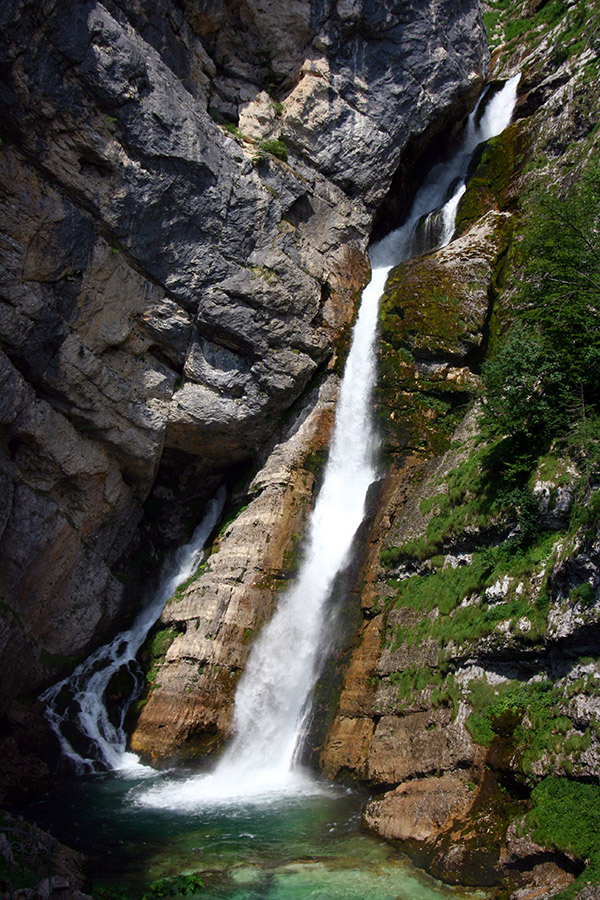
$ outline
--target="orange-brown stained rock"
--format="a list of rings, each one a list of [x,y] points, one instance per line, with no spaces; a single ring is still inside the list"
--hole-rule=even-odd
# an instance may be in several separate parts
[[[307,414],[290,427],[285,439],[275,445],[249,489],[252,500],[223,531],[208,562],[207,570],[180,597],[167,604],[161,621],[182,630],[168,649],[132,737],[132,749],[150,758],[188,757],[218,749],[229,732],[236,683],[249,655],[253,636],[270,616],[278,593],[284,590],[298,562],[298,550],[312,504],[315,476],[310,469],[312,454],[327,447],[337,389],[337,377],[329,376]]]
[[[376,801],[369,803],[364,811],[363,820],[366,827],[387,839],[427,841],[432,839],[450,827],[455,818],[465,815],[473,803],[476,793],[470,790],[465,778],[459,775],[448,774],[441,777],[433,777],[406,782]]]
[[[371,680],[375,673],[380,650],[382,617],[378,616],[364,626],[360,642],[352,657],[345,679],[344,686],[340,699],[336,718],[326,740],[320,759],[320,766],[326,777],[335,778],[342,769],[352,771],[355,776],[364,776],[371,738],[375,727],[371,715],[375,694],[375,688]]]
[[[395,784],[419,775],[438,774],[448,770],[471,765],[474,759],[474,745],[461,720],[453,721],[451,712],[447,707],[400,716],[383,716],[378,723],[371,744],[367,768],[368,779],[376,783]]]

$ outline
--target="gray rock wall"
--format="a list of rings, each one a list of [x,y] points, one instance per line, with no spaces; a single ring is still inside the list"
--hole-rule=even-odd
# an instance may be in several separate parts
[[[6,500],[0,518],[0,590],[4,660],[0,707],[63,670],[108,630],[122,606],[123,587],[110,570],[125,555],[165,451],[184,469],[192,465],[199,485],[252,457],[306,386],[320,378],[341,331],[353,315],[357,290],[365,280],[365,251],[372,219],[412,137],[466,111],[486,74],[487,53],[476,0],[434,2],[204,2],[61,0],[6,0],[0,11],[2,89],[0,93],[0,317],[4,380],[0,464]],[[262,137],[283,142],[261,148]],[[16,667],[23,652],[31,663]]]

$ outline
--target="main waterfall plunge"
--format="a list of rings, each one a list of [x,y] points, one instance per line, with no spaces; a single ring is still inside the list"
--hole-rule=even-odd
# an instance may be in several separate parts
[[[442,246],[452,238],[456,210],[463,191],[468,162],[476,146],[504,129],[510,120],[516,97],[517,75],[489,100],[480,118],[476,110],[469,119],[461,145],[449,162],[435,166],[415,199],[408,221],[371,249],[372,279],[364,292],[341,389],[332,443],[322,486],[311,520],[306,552],[296,584],[280,600],[275,615],[255,643],[236,696],[234,715],[234,736],[213,773],[182,779],[163,776],[158,784],[137,788],[130,797],[134,805],[184,811],[213,805],[248,801],[272,800],[274,796],[319,792],[319,784],[294,764],[309,708],[309,698],[331,643],[331,592],[336,577],[347,563],[354,536],[363,518],[366,494],[376,475],[375,440],[371,418],[372,395],[376,374],[375,356],[378,304],[390,268],[416,253]],[[102,697],[107,681],[97,677],[102,651],[97,651],[88,670],[87,688],[81,685],[82,671],[75,674],[77,702],[83,711],[94,710],[94,734],[86,733],[109,766],[123,766],[124,737],[120,729],[114,735],[102,717]],[[65,738],[55,699],[66,686],[63,682],[44,695],[50,704],[49,718],[59,734],[64,751],[83,766],[87,762]],[[147,633],[168,595],[165,589],[153,605],[152,615],[144,614],[144,627]],[[115,659],[115,645],[126,640],[122,634],[104,655]],[[78,725],[84,732],[87,726],[83,714]]]
[[[236,695],[234,714],[234,737],[212,775],[195,777],[176,787],[168,784],[148,789],[139,800],[142,805],[153,804],[190,808],[204,801],[217,802],[250,798],[268,800],[280,792],[314,790],[314,783],[293,766],[304,719],[309,712],[308,699],[330,642],[327,607],[334,579],[345,564],[355,534],[363,518],[366,493],[375,476],[374,438],[371,420],[371,400],[375,377],[374,342],[379,301],[389,268],[375,269],[370,284],[365,289],[341,388],[332,443],[322,485],[312,516],[306,553],[295,585],[280,600],[275,614],[256,641]]]

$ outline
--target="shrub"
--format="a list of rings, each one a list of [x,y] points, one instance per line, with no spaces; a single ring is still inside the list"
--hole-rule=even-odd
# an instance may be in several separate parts
[[[274,156],[283,161],[287,161],[287,146],[280,140],[270,139],[259,142],[259,150]]]
[[[570,854],[587,863],[587,867],[570,888],[561,893],[560,897],[574,896],[588,881],[600,882],[600,844],[598,840],[600,833],[600,785],[581,783],[565,778],[552,776],[543,780],[533,789],[531,797],[533,808],[527,815],[526,822],[532,830],[532,836],[536,842],[553,850]]]

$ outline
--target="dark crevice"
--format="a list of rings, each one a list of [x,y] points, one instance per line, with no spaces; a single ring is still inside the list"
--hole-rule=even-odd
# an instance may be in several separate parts
[[[375,213],[371,234],[371,242],[377,242],[403,223],[409,214],[415,195],[424,182],[431,168],[436,164],[448,160],[454,153],[461,136],[468,110],[461,111],[457,118],[455,109],[450,109],[419,135],[411,135],[403,152],[400,164],[393,177],[388,193]]]

